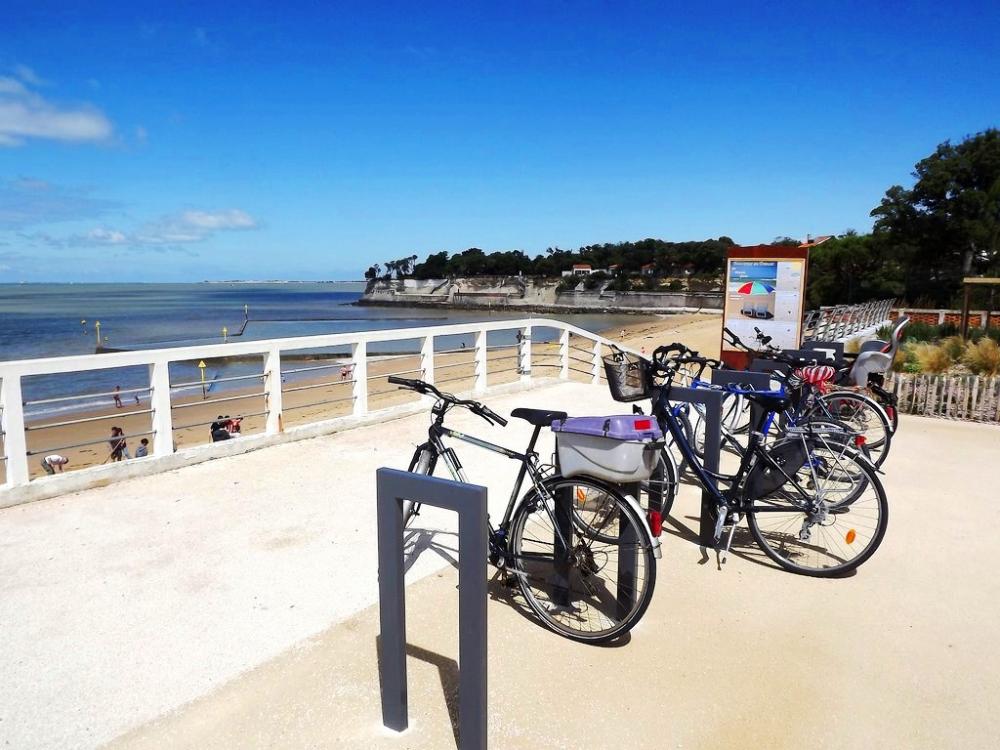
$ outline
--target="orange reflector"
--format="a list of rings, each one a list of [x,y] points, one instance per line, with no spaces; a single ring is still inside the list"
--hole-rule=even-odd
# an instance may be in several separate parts
[[[854,529],[850,529],[846,534],[845,539],[848,544],[853,544],[856,538],[856,532]]]
[[[584,489],[578,486],[576,493],[577,502],[581,504],[585,502],[586,498],[586,494]]]

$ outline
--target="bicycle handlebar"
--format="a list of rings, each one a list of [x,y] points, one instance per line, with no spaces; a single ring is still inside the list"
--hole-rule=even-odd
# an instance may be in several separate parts
[[[430,393],[441,401],[466,408],[490,423],[495,423],[505,427],[509,422],[481,403],[473,400],[457,399],[454,395],[442,392],[433,385],[422,380],[402,378],[397,376],[389,376],[387,379],[389,383],[424,394]]]

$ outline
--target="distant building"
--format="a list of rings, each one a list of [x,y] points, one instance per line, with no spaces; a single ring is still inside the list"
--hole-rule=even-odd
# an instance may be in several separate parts
[[[642,265],[640,270],[642,275],[653,275],[655,270],[655,263],[648,263],[643,265]]]
[[[620,269],[620,264],[613,264],[609,266],[608,271],[610,275],[615,276]]]
[[[567,271],[563,271],[561,275],[564,277],[577,276],[588,276],[594,273],[599,272],[603,269],[593,269],[591,265],[587,263],[580,263],[578,264],[573,264],[571,270]]]
[[[833,238],[833,236],[829,235],[812,237],[808,234],[806,238],[798,247],[801,249],[807,249],[823,243]]]

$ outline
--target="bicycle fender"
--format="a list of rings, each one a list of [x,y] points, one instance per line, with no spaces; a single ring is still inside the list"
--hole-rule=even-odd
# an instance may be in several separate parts
[[[646,515],[637,499],[630,494],[626,493],[622,493],[623,497],[636,513],[642,521],[642,528],[651,547],[652,547],[655,559],[661,559],[662,555],[661,547],[659,539],[653,535],[646,517]]]

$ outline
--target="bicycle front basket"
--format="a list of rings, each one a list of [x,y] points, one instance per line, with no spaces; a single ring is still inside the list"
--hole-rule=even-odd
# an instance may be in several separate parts
[[[643,358],[628,354],[624,352],[617,352],[603,358],[604,367],[610,392],[615,401],[628,402],[642,400],[650,398],[652,394],[653,384],[649,361]]]

